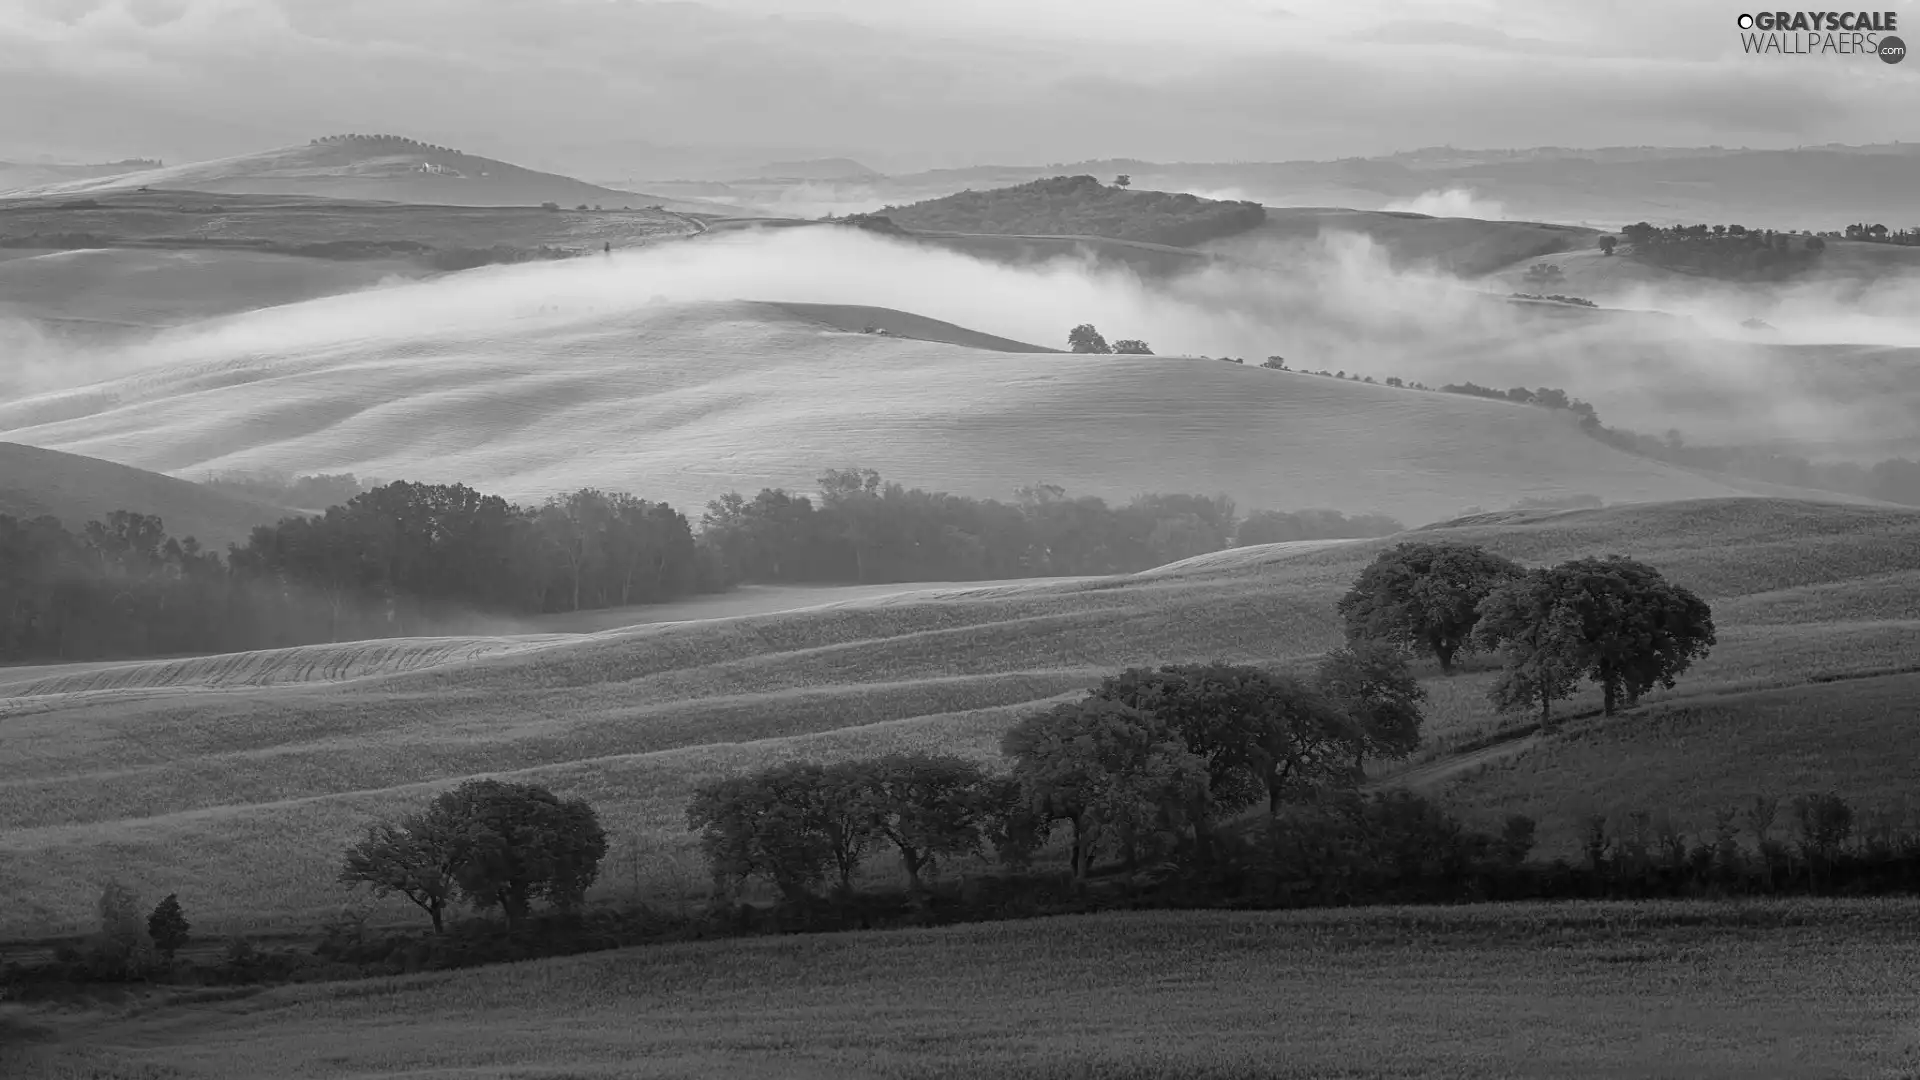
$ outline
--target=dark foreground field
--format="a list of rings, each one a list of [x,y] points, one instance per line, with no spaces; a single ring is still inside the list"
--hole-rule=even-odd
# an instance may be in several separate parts
[[[38,1024],[38,1040],[0,1058],[8,1076],[127,1078],[409,1077],[460,1078],[966,1078],[970,1080],[1501,1077],[1880,1078],[1914,1076],[1920,1059],[1920,903],[1902,900],[1727,904],[1589,904],[1357,909],[1285,913],[1131,913],[901,931],[695,943],[371,982],[319,984],[56,1015],[15,1014],[15,1036]]]

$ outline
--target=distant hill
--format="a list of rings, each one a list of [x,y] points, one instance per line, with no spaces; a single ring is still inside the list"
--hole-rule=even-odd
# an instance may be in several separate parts
[[[563,205],[638,206],[660,204],[689,211],[724,211],[724,207],[612,189],[398,136],[348,135],[327,137],[307,143],[221,159],[19,188],[1,196],[73,196],[144,188],[172,188],[221,193],[307,196],[457,206],[536,206],[547,201]]]
[[[879,213],[901,226],[919,230],[1018,235],[1085,235],[1178,246],[1186,246],[1247,231],[1263,222],[1266,212],[1256,203],[1201,199],[1191,195],[1112,187],[1090,175],[1052,177],[1006,188],[961,193],[904,206],[883,208]]]
[[[742,183],[755,183],[778,180],[859,182],[880,179],[884,175],[850,158],[828,158],[815,160],[770,162],[750,171],[747,175],[737,180]]]
[[[1310,240],[1335,232],[1355,233],[1372,239],[1398,266],[1432,266],[1463,277],[1479,276],[1534,257],[1593,247],[1601,232],[1591,228],[1535,222],[1495,221],[1391,211],[1371,211],[1321,207],[1268,208],[1264,221],[1246,233],[1202,245],[1207,250],[1229,255],[1251,252],[1264,242]]]
[[[196,537],[205,547],[223,550],[227,543],[243,541],[255,525],[267,524],[289,515],[291,511],[209,489],[194,483],[98,459],[0,441],[0,513],[26,519],[51,514],[71,530],[79,530],[90,520],[102,520],[112,511],[122,509],[161,517],[169,534],[177,538]]]

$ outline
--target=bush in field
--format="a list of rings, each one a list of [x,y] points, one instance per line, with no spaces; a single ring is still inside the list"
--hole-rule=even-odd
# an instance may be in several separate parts
[[[1147,342],[1137,339],[1117,339],[1112,344],[1112,350],[1115,354],[1134,355],[1153,355]]]
[[[362,841],[348,851],[339,879],[347,885],[369,884],[376,895],[402,894],[428,913],[437,932],[442,929],[443,914],[455,890],[477,910],[500,909],[512,927],[530,915],[532,902],[542,899],[563,912],[577,906],[597,876],[599,863],[608,850],[605,835],[592,808],[582,800],[562,800],[539,785],[472,779],[436,797],[426,810],[395,823],[375,823]]]
[[[1479,617],[1478,606],[1498,585],[1521,576],[1525,571],[1512,561],[1470,544],[1409,542],[1381,553],[1359,576],[1338,604],[1349,643],[1371,640],[1404,646],[1437,659],[1443,672],[1451,675],[1455,656],[1475,647],[1473,632]]]

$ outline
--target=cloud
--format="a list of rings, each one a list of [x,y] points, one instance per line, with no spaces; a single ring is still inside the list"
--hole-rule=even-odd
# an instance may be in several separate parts
[[[340,130],[385,129],[547,167],[620,171],[618,154],[562,152],[609,136],[668,144],[779,145],[943,163],[995,155],[1040,161],[1123,156],[1168,160],[1278,160],[1376,154],[1413,145],[1769,144],[1920,138],[1920,115],[1908,108],[1920,67],[1835,58],[1742,56],[1725,12],[1708,4],[1518,2],[1293,5],[1282,18],[1263,0],[1202,0],[1178,6],[1144,0],[811,0],[805,13],[791,0],[713,0],[712,4],[567,0],[27,0],[0,8],[0,91],[36,107],[0,111],[0,157],[50,150],[84,156],[218,157]]]
[[[1393,200],[1385,206],[1385,210],[1417,213],[1437,217],[1472,218],[1486,220],[1505,220],[1505,211],[1500,201],[1480,198],[1470,189],[1450,188],[1445,190],[1430,190],[1410,199]]]

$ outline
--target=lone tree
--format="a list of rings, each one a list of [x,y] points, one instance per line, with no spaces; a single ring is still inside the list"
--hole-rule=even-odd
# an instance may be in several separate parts
[[[176,894],[168,894],[148,916],[147,925],[148,934],[158,951],[169,961],[173,959],[178,949],[189,941],[190,923],[186,920]]]
[[[408,816],[398,823],[381,822],[370,825],[364,838],[347,852],[338,880],[350,888],[366,883],[377,899],[398,893],[427,913],[436,934],[444,930],[444,915],[456,892],[454,823],[430,811]]]
[[[1104,338],[1092,324],[1080,324],[1070,331],[1068,337],[1071,352],[1085,354],[1109,354],[1113,351]]]
[[[1598,245],[1604,256],[1613,256],[1617,243],[1616,238],[1610,235],[1602,235],[1598,240]]]
[[[1540,263],[1531,266],[1525,274],[1524,279],[1528,284],[1540,287],[1551,287],[1564,281],[1564,273],[1559,265],[1551,263]]]
[[[1114,185],[1120,188],[1128,188],[1131,183],[1130,175],[1126,174],[1118,174],[1114,181]]]
[[[499,907],[512,927],[529,915],[532,902],[541,898],[560,911],[576,907],[595,878],[608,846],[594,809],[581,800],[562,800],[539,785],[472,779],[436,797],[426,810],[397,823],[375,823],[361,842],[348,851],[339,880],[349,885],[370,884],[376,896],[399,892],[427,912],[437,931],[443,928],[443,914],[455,890],[478,911]]]
[[[1141,355],[1154,355],[1147,342],[1137,339],[1118,339],[1112,343],[1112,351],[1116,354]]]
[[[1381,553],[1360,575],[1338,604],[1349,643],[1374,641],[1403,646],[1437,659],[1443,673],[1452,675],[1455,656],[1474,647],[1472,635],[1479,616],[1476,608],[1498,585],[1522,576],[1524,570],[1512,561],[1470,544],[1407,542]]]

